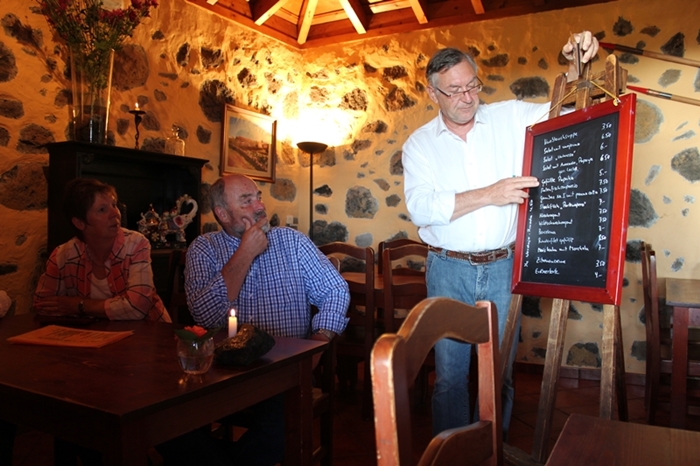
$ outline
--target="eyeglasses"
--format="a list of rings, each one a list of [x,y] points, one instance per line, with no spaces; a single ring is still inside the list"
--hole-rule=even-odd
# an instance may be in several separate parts
[[[469,86],[464,90],[460,90],[450,93],[444,91],[435,86],[432,87],[440,92],[446,97],[450,99],[455,99],[459,97],[463,96],[468,93],[472,95],[478,94],[483,88],[483,83],[477,76],[476,80],[476,84]]]

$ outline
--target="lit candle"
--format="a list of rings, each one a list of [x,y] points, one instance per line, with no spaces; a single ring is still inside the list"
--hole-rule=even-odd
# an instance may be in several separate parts
[[[237,318],[235,315],[235,309],[232,308],[230,311],[230,315],[228,319],[228,337],[231,338],[236,336],[237,332]]]
[[[139,105],[137,101],[135,104],[135,110],[139,111],[137,110],[139,110]]]

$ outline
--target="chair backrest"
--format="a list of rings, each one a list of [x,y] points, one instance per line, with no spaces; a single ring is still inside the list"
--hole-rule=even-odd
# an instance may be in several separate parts
[[[168,275],[169,291],[169,299],[167,308],[173,323],[192,325],[194,322],[189,312],[184,285],[184,273],[186,261],[186,250],[180,249],[174,249],[170,254]]]
[[[428,245],[416,242],[403,246],[384,248],[383,255],[384,270],[383,275],[383,293],[384,301],[382,305],[384,316],[384,331],[394,333],[405,316],[407,311],[401,312],[401,310],[409,310],[414,306],[427,297],[427,289],[425,279],[425,263],[428,253]],[[420,270],[413,269],[403,264],[398,268],[394,268],[394,261],[403,262],[409,258],[417,259],[422,258],[424,267]]]
[[[406,238],[401,238],[388,241],[383,241],[378,244],[378,254],[377,263],[378,273],[382,275],[384,267],[383,253],[385,249],[390,248],[396,248],[401,246],[412,245],[425,245],[425,243],[410,239]]]
[[[358,281],[348,280],[346,277],[351,294],[363,301],[365,306],[374,310],[374,251],[370,247],[364,248],[340,242],[333,242],[319,247],[320,251],[334,261],[339,261],[339,269],[342,274],[362,274],[363,281],[358,275]]]
[[[373,349],[371,363],[375,418],[375,430],[378,466],[407,466],[415,464],[408,389],[417,376],[426,356],[436,342],[443,338],[450,338],[478,345],[479,399],[480,421],[469,426],[447,430],[434,437],[422,455],[418,465],[475,465],[480,464],[501,465],[503,460],[501,405],[501,386],[498,359],[499,359],[496,309],[494,303],[481,301],[473,306],[447,298],[427,298],[413,308],[397,333],[385,333],[377,341]]]
[[[646,358],[645,404],[647,409],[647,422],[653,425],[655,421],[655,414],[660,382],[661,358],[660,325],[659,303],[655,252],[650,244],[642,242],[640,247],[642,263],[642,279],[644,303],[646,336],[647,343]]]

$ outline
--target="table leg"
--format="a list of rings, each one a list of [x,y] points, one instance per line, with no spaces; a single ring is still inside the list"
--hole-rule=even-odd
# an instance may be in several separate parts
[[[285,392],[285,466],[290,465],[294,466],[311,464],[313,452],[312,438],[313,420],[312,388],[311,371],[311,359],[307,358],[299,362],[299,384]]]
[[[688,340],[689,308],[685,307],[674,307],[673,310],[672,373],[671,390],[671,410],[670,427],[677,428],[683,429],[685,426],[688,365]]]

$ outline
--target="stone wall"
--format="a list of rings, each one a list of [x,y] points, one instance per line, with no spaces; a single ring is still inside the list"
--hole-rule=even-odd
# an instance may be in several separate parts
[[[159,5],[117,56],[110,126],[112,140],[117,146],[134,147],[134,126],[128,111],[136,101],[147,113],[141,127],[142,148],[161,151],[172,123],[182,127],[188,155],[208,160],[202,175],[207,187],[219,176],[222,113],[225,102],[271,115],[278,121],[277,183],[261,185],[270,215],[282,225],[288,216],[296,217],[303,232],[309,229],[309,156],[296,150],[295,142],[307,140],[329,143],[329,149],[313,158],[314,239],[319,243],[338,240],[365,246],[396,237],[418,237],[404,205],[401,146],[409,134],[438,113],[425,92],[424,70],[430,56],[440,47],[456,46],[474,53],[486,86],[480,98],[487,103],[516,98],[545,102],[557,74],[567,70],[558,53],[570,32],[590,29],[602,40],[700,60],[700,6],[697,2],[624,0],[588,7],[421,31],[308,50],[296,50],[179,0]],[[46,153],[42,143],[65,140],[68,123],[65,58],[33,2],[5,0],[0,4],[0,174],[0,287],[13,298],[15,312],[28,312],[31,292],[46,259]],[[700,107],[639,95],[625,281],[621,309],[627,370],[643,373],[645,354],[639,240],[651,242],[659,254],[659,277],[699,277],[700,246],[692,239],[700,221],[694,208],[700,171],[698,144]],[[700,92],[700,75],[697,68],[626,54],[618,54],[632,84],[690,97]],[[571,306],[565,349],[565,364],[577,366],[600,366],[602,306],[575,302]],[[543,363],[551,300],[526,299],[518,360]],[[204,230],[216,228],[212,215],[205,209]],[[599,71],[602,59],[593,66]]]

